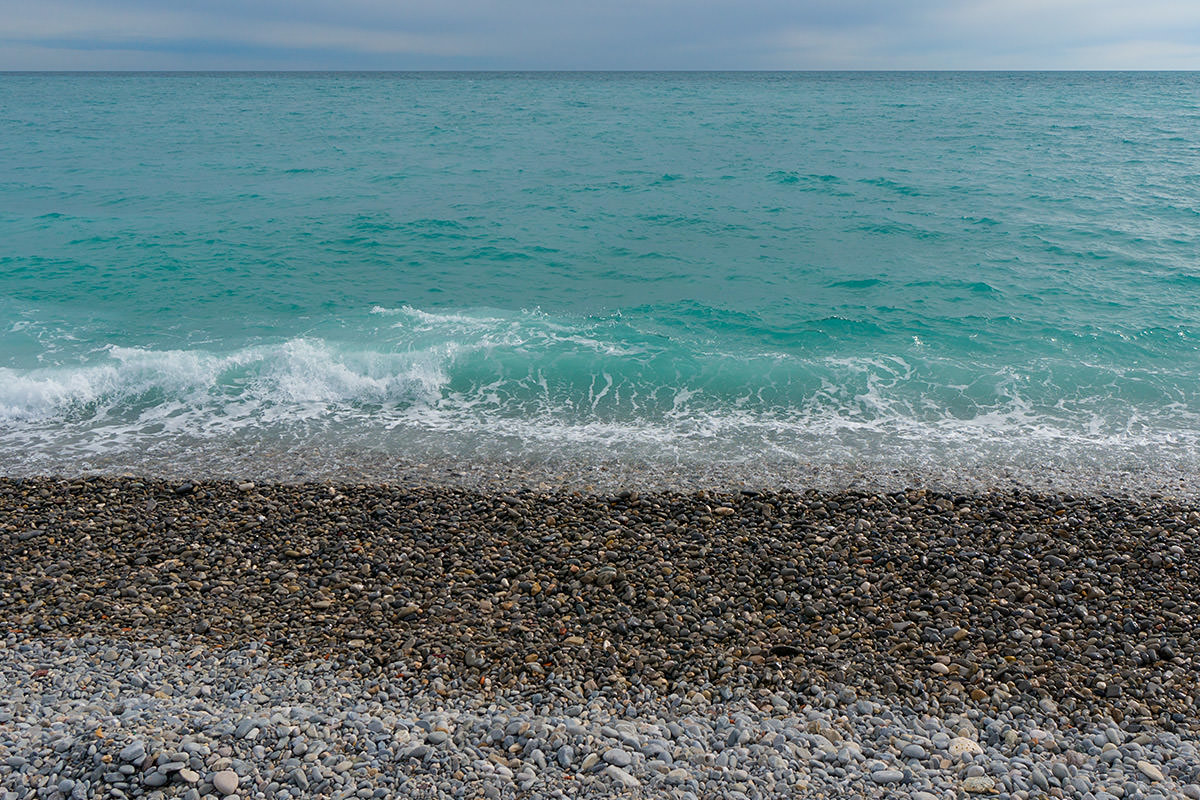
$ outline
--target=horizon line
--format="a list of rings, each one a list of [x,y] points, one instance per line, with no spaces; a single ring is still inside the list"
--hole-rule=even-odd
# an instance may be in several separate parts
[[[717,69],[695,68],[651,69],[641,68],[459,68],[230,68],[188,69],[163,68],[159,69],[135,68],[57,69],[0,69],[1,75],[24,74],[284,74],[541,74],[568,73],[584,74],[743,73],[782,74],[811,73],[1023,73],[1198,73],[1199,68],[960,68],[799,68],[791,69],[723,68]]]

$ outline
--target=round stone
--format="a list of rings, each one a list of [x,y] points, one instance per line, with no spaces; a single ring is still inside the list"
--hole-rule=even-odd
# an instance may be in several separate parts
[[[229,770],[222,770],[212,776],[212,783],[215,789],[223,796],[235,793],[239,784],[239,778],[235,771]]]
[[[606,751],[603,755],[603,760],[607,763],[614,766],[623,768],[629,766],[632,762],[632,757],[630,753],[620,748],[614,748]]]
[[[971,739],[961,736],[953,738],[949,743],[948,748],[950,754],[955,757],[960,757],[964,755],[975,755],[983,753],[983,749],[978,743]]]

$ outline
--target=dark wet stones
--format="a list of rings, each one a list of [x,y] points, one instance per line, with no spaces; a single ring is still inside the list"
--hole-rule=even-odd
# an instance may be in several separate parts
[[[0,624],[48,636],[111,635],[156,643],[166,635],[208,646],[268,642],[276,659],[323,658],[377,675],[402,659],[427,680],[526,690],[564,681],[580,693],[690,692],[701,686],[799,692],[809,685],[839,684],[865,697],[881,694],[936,700],[946,709],[988,708],[1004,703],[1075,721],[1110,713],[1121,725],[1195,725],[1194,667],[1200,614],[1200,513],[1172,500],[1044,495],[1021,492],[952,495],[933,492],[624,492],[608,495],[511,487],[499,495],[462,488],[327,484],[294,485],[90,478],[0,482]]]

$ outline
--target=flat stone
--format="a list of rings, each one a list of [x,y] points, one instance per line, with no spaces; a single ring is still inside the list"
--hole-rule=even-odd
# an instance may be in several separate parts
[[[216,773],[212,776],[211,781],[215,789],[223,796],[232,794],[236,792],[239,784],[239,776],[232,770],[223,770]]]
[[[886,769],[871,772],[870,777],[872,781],[878,784],[888,785],[902,782],[904,779],[904,774],[901,770]]]
[[[995,787],[995,781],[991,778],[987,776],[973,776],[966,779],[962,784],[962,788],[969,793],[982,793],[989,792]]]
[[[119,754],[120,761],[129,762],[134,762],[139,760],[145,756],[145,745],[140,741],[133,741],[122,749]]]
[[[429,754],[430,748],[426,745],[422,744],[413,746],[403,751],[400,755],[404,758],[416,760],[422,760]]]
[[[951,739],[948,745],[948,749],[951,756],[958,757],[965,755],[975,755],[983,753],[983,749],[978,743],[971,739],[961,736]]]
[[[616,783],[626,788],[635,788],[641,785],[639,780],[623,769],[614,765],[610,765],[605,768],[604,773]]]
[[[179,779],[187,783],[197,783],[200,778],[199,774],[193,770],[185,768],[178,771],[177,776],[178,774]]]
[[[1138,770],[1146,777],[1155,782],[1164,780],[1163,774],[1158,767],[1145,760],[1139,760],[1136,764]]]

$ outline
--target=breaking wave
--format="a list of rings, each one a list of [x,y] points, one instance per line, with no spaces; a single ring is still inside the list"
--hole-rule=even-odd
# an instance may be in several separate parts
[[[377,460],[466,459],[621,459],[647,463],[739,465],[750,474],[761,464],[856,463],[868,471],[902,464],[911,469],[989,462],[1033,472],[1050,461],[1137,470],[1189,461],[1200,443],[1199,398],[1153,382],[1161,377],[1044,358],[1002,367],[940,359],[915,348],[903,353],[824,356],[792,349],[727,352],[702,337],[684,341],[621,315],[575,318],[474,309],[439,312],[375,307],[350,341],[308,337],[254,345],[226,352],[108,346],[80,365],[0,370],[0,468],[10,473],[70,470],[66,465],[120,464],[132,469],[146,453],[226,450],[244,453],[312,448],[334,462],[367,452]]]

